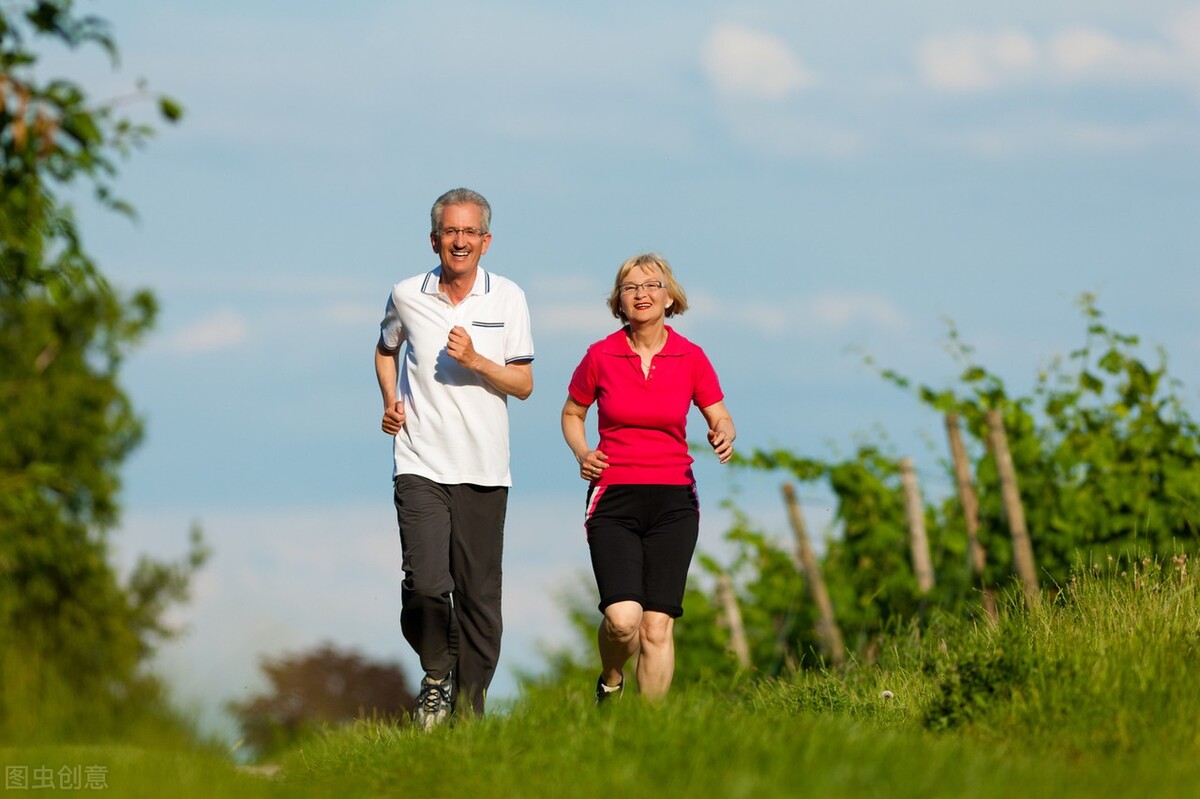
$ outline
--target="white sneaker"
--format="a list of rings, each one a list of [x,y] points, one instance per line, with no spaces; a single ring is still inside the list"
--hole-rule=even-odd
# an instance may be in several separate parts
[[[445,722],[452,713],[451,681],[449,676],[440,681],[435,681],[428,677],[423,678],[417,700],[417,705],[413,717],[416,724],[426,731]]]

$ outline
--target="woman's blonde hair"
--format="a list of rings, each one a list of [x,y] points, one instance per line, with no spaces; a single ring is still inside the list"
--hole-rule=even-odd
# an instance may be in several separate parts
[[[620,288],[626,281],[631,270],[638,266],[649,271],[660,272],[664,287],[672,301],[665,311],[665,316],[669,317],[683,314],[687,309],[688,305],[685,292],[675,278],[672,270],[666,259],[655,253],[647,253],[632,257],[623,263],[617,273],[613,288],[608,299],[608,305],[614,317],[623,319],[620,302],[621,292]]]

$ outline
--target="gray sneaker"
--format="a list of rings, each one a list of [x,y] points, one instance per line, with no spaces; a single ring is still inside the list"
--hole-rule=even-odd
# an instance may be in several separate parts
[[[597,682],[595,694],[595,705],[600,706],[610,699],[619,698],[623,692],[623,680],[614,688],[605,685],[602,675]]]
[[[435,681],[427,677],[423,678],[417,700],[417,705],[413,715],[414,722],[423,730],[427,731],[445,722],[452,713],[451,681],[449,676],[440,681]]]

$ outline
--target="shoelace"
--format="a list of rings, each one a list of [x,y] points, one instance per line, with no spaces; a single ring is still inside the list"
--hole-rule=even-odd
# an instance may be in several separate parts
[[[442,704],[446,701],[444,696],[445,686],[432,684],[427,684],[423,702],[425,711],[429,713],[437,713],[441,708]]]

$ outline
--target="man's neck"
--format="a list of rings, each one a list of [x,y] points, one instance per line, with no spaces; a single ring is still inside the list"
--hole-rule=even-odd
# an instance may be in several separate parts
[[[472,291],[477,278],[478,267],[469,274],[455,275],[448,275],[443,267],[439,281],[439,289],[450,301],[454,305],[461,303]]]

